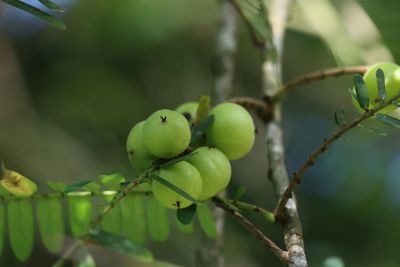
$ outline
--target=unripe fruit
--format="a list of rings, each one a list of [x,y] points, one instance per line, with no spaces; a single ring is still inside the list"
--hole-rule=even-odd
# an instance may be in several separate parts
[[[197,199],[200,194],[202,190],[202,179],[198,170],[191,164],[185,161],[182,161],[162,169],[156,172],[157,175],[166,180],[187,193],[195,199]],[[184,208],[190,206],[192,202],[168,187],[155,180],[152,183],[152,188],[153,194],[158,201],[164,206],[171,209]]]
[[[141,172],[152,166],[153,163],[157,158],[151,155],[144,145],[143,138],[143,126],[146,121],[141,121],[134,126],[131,130],[128,136],[126,146],[129,160],[132,165],[137,171]]]
[[[189,145],[191,137],[191,133],[189,125],[185,117],[181,113],[171,110],[163,109],[153,113],[153,114],[148,117],[143,127],[143,139],[145,146],[151,154],[157,157],[166,159],[175,157],[184,151]]]
[[[239,105],[232,103],[222,103],[213,108],[208,115],[214,115],[214,123],[207,129],[206,142],[209,145],[214,146],[223,152],[229,160],[239,159],[248,153],[251,149],[254,143],[255,135],[255,127],[251,116],[244,108]]]
[[[187,161],[193,165],[199,172],[201,176],[203,184],[203,189],[198,199],[200,200],[204,200],[214,196],[224,189],[228,184],[230,180],[231,176],[231,166],[229,161],[225,155],[222,152],[215,148],[209,147],[201,147],[196,149],[193,156],[190,157]]]
[[[178,107],[174,110],[181,113],[186,117],[189,122],[193,122],[196,116],[197,111],[198,107],[198,103],[196,102],[187,102],[178,106]]]
[[[400,91],[400,67],[394,63],[388,62],[381,62],[375,64],[371,66],[363,76],[367,89],[369,100],[369,104],[368,109],[371,109],[377,106],[380,102],[378,91],[377,81],[376,76],[376,72],[379,68],[383,71],[385,78],[386,100],[388,100],[396,96]],[[398,118],[398,112],[393,111],[398,108],[393,105],[389,105],[378,112],[381,113],[391,115],[388,113],[395,114]],[[353,87],[353,96],[352,100],[354,105],[359,112],[363,113],[364,111],[359,105],[356,99],[355,89]]]

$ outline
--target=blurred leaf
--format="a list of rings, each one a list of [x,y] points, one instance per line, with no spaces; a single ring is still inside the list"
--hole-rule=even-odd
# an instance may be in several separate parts
[[[186,225],[191,223],[196,213],[197,206],[196,204],[192,204],[192,205],[182,209],[179,208],[177,211],[177,217],[178,219],[181,223]]]
[[[69,184],[65,187],[64,192],[67,193],[76,191],[80,190],[97,191],[98,191],[100,187],[98,184],[91,180],[87,180],[83,181],[80,181],[75,183]]]
[[[43,244],[49,251],[54,253],[59,252],[62,248],[64,240],[64,223],[61,204],[57,198],[39,198],[36,203],[37,215],[37,219],[39,230]]]
[[[73,236],[78,238],[83,236],[87,233],[88,229],[92,216],[92,204],[89,197],[85,196],[76,196],[72,197],[68,197],[69,222],[70,224],[71,232]]]
[[[216,239],[217,237],[217,232],[212,214],[207,204],[205,202],[203,205],[199,205],[197,209],[197,216],[200,223],[201,227],[206,235],[210,238],[212,239]]]
[[[49,187],[50,188],[55,191],[58,192],[65,192],[65,190],[67,186],[65,183],[61,182],[46,181],[46,183]]]
[[[17,172],[13,170],[7,169],[5,166],[6,161],[3,161],[1,167],[2,173],[3,171],[3,176],[1,180],[0,179],[0,184],[4,189],[17,196],[22,197],[28,197],[34,194],[37,190],[37,185],[32,181],[28,178]]]
[[[400,100],[395,100],[391,102],[391,104],[397,107],[400,107]]]
[[[331,256],[326,259],[325,259],[321,265],[321,267],[344,267],[345,265],[343,261],[340,257],[335,256]]]
[[[63,22],[47,13],[39,9],[24,2],[17,0],[1,0],[4,2],[17,8],[25,11],[43,20],[51,25],[56,28],[63,30],[67,29],[66,28],[65,24]]]
[[[89,236],[89,240],[104,247],[112,250],[118,252],[129,255],[138,260],[145,262],[149,262],[153,261],[153,256],[151,252],[145,248],[134,244],[124,237],[111,234],[104,231],[92,231]]]
[[[115,235],[120,235],[122,231],[122,224],[123,226],[122,219],[122,213],[120,204],[116,204],[110,211],[105,214],[101,222],[100,221],[101,228],[105,231]],[[114,198],[109,196],[107,197],[103,197],[107,204],[108,203]]]
[[[124,176],[122,174],[118,173],[112,173],[108,174],[105,174],[99,175],[99,178],[102,184],[104,184],[108,188],[114,190],[119,190],[121,187],[121,183],[124,183],[126,180]]]
[[[395,118],[384,114],[379,113],[374,115],[374,118],[381,122],[382,122],[388,125],[392,126],[396,128],[400,128],[400,120],[399,120]]]
[[[190,145],[192,145],[196,143],[202,139],[205,135],[208,128],[214,121],[214,115],[211,115],[209,116],[200,122],[200,124],[196,127],[194,129],[192,133]]]
[[[233,0],[234,4],[238,7],[240,13],[244,19],[250,31],[254,37],[257,43],[265,43],[268,38],[270,38],[271,33],[270,32],[270,27],[267,15],[268,14],[265,6],[261,0]]]
[[[6,219],[5,215],[5,211],[3,203],[0,203],[0,257],[3,249],[5,233],[5,219]]]
[[[129,240],[136,244],[142,244],[146,241],[147,235],[147,227],[146,212],[144,200],[144,196],[141,194],[135,193],[137,194],[129,194],[122,199],[120,204],[122,212],[124,233]]]
[[[160,183],[171,189],[185,198],[196,204],[200,203],[199,202],[191,196],[189,194],[173,184],[159,176],[155,174],[151,174],[151,178]]]
[[[147,215],[149,231],[151,237],[156,241],[166,241],[168,238],[170,230],[169,219],[168,220],[167,208],[163,207],[154,197],[150,197],[148,202],[146,212],[147,210]]]
[[[380,100],[384,101],[386,98],[386,93],[385,82],[384,71],[383,73],[382,69],[378,68],[376,72],[377,85],[378,89],[378,95],[380,99]]]
[[[196,126],[207,117],[209,110],[211,101],[209,96],[205,95],[201,97],[199,101],[197,110],[194,122],[195,127]]]
[[[356,98],[359,104],[362,109],[367,110],[369,105],[369,101],[368,92],[364,81],[362,76],[358,74],[357,74],[353,77],[354,87],[355,85]]]
[[[191,234],[193,232],[194,228],[194,224],[193,220],[188,224],[184,224],[180,222],[178,218],[176,218],[176,225],[178,230],[186,234]]]
[[[64,12],[64,10],[59,6],[53,2],[49,0],[39,0],[43,5],[52,10],[60,12]]]
[[[88,251],[81,259],[77,260],[76,265],[76,267],[96,267],[96,264],[92,256]],[[79,249],[82,250],[82,248]]]
[[[22,199],[18,200],[9,202],[8,207],[8,220],[9,236],[12,249],[16,257],[21,261],[26,261],[32,253],[34,238],[34,228],[33,211],[31,203],[28,199]]]
[[[365,131],[376,134],[383,136],[387,136],[387,133],[380,131],[376,129],[371,128],[361,124],[358,124],[357,127],[363,130],[367,130]]]
[[[246,188],[244,186],[240,186],[236,191],[234,195],[234,196],[233,200],[236,201],[240,199],[246,191]]]

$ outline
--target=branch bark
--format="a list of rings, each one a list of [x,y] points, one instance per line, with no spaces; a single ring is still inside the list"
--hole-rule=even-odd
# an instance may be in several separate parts
[[[270,102],[273,106],[273,116],[270,122],[266,124],[266,140],[268,160],[268,178],[272,183],[276,197],[280,199],[282,195],[289,183],[288,175],[284,161],[285,155],[282,134],[281,123],[281,111],[280,102],[270,101],[276,98],[282,83],[281,68],[285,28],[288,14],[288,9],[291,3],[291,0],[274,0],[269,9],[269,15],[273,36],[271,41],[267,42],[266,53],[266,58],[262,66],[263,74],[263,90],[266,101]],[[293,196],[286,206],[286,220],[280,222],[283,228],[285,245],[288,252],[288,257],[287,266],[296,267],[306,267],[308,266],[305,254],[302,230],[301,224],[298,213],[296,200]]]

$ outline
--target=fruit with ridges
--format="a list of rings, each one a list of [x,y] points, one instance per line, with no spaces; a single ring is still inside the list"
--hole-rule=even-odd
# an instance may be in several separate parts
[[[131,130],[128,136],[126,146],[129,160],[132,165],[137,171],[141,172],[148,168],[152,166],[153,163],[157,158],[151,155],[144,145],[143,138],[143,126],[146,121],[141,121],[134,126]]]
[[[385,78],[386,100],[390,99],[400,92],[400,66],[390,62],[380,62],[371,66],[364,75],[363,78],[366,85],[369,98],[369,104],[368,108],[371,109],[375,107],[380,103],[379,99],[377,81],[376,76],[376,72],[379,68],[383,71]],[[397,109],[399,109],[393,105],[389,105],[378,112],[399,118]],[[357,110],[361,113],[365,112],[359,105],[356,99],[355,89],[353,87],[352,92],[353,97],[352,101]]]
[[[231,176],[231,166],[229,161],[225,155],[222,152],[215,148],[209,147],[200,147],[194,151],[194,155],[187,160],[190,163],[198,170],[201,176],[203,184],[203,189],[198,199],[200,200],[204,200],[216,195],[225,188],[228,184],[230,180]]]
[[[208,115],[214,115],[214,122],[207,130],[206,141],[207,145],[214,146],[223,152],[229,160],[239,159],[248,153],[251,149],[254,143],[255,135],[255,127],[250,114],[241,106],[233,103],[222,103],[213,108]]]
[[[151,154],[157,157],[166,159],[175,157],[184,151],[189,145],[191,137],[191,131],[186,119],[182,114],[176,111],[166,109],[162,109],[153,113],[153,114],[148,117],[143,127],[143,140],[146,148]]]
[[[156,174],[165,180],[171,183],[185,192],[195,199],[197,199],[201,192],[203,187],[202,183],[202,179],[198,170],[191,164],[185,161],[182,161],[177,163],[159,170]],[[192,202],[170,188],[163,184],[155,180],[152,183],[152,188],[153,194],[158,201],[164,206],[171,209],[184,208],[190,206]]]
[[[177,107],[175,110],[176,111],[181,113],[186,117],[189,122],[193,122],[196,116],[197,111],[198,107],[198,103],[196,102],[185,102]]]

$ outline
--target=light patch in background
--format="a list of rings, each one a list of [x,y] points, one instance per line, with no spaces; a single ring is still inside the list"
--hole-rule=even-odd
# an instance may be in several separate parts
[[[0,14],[0,30],[4,31],[14,38],[23,39],[28,38],[37,33],[41,30],[45,28],[53,27],[39,18],[27,12],[21,10],[9,5],[3,3],[3,8]],[[65,12],[58,12],[52,11],[48,9],[37,0],[25,0],[24,2],[32,6],[36,7],[45,12],[51,15],[62,19],[62,16],[75,4],[76,0],[53,0],[53,2],[62,7]]]
[[[389,205],[392,204],[396,206],[400,206],[400,155],[397,155],[397,156],[393,158],[388,166],[386,174],[384,186],[385,188],[385,195],[387,199]]]

